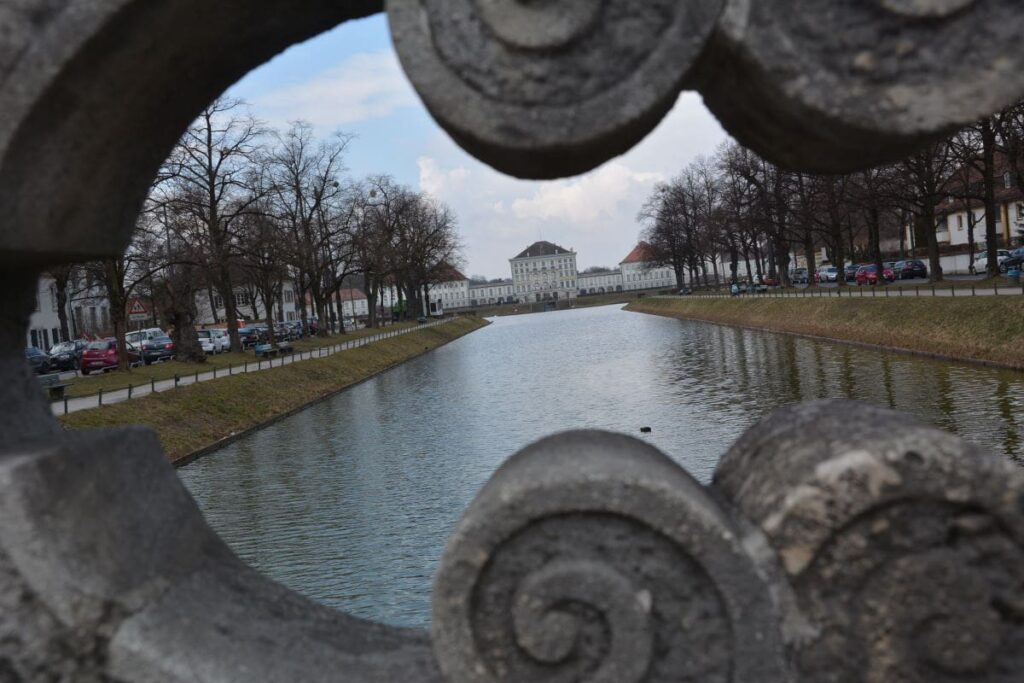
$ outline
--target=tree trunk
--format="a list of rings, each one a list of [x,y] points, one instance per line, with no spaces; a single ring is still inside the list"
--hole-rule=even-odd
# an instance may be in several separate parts
[[[56,302],[60,329],[61,341],[67,341],[71,339],[69,327],[67,310],[68,298],[68,283],[69,277],[55,277]]]
[[[241,352],[242,348],[238,332],[238,314],[234,296],[233,283],[230,272],[226,264],[222,263],[218,267],[218,289],[224,302],[227,330],[230,342],[230,348],[232,352]]]
[[[995,197],[995,165],[996,135],[990,119],[982,121],[980,128],[983,147],[983,196],[985,219],[986,251],[987,257],[987,276],[994,277],[999,276],[999,270],[997,246],[997,227],[996,220],[998,208]]]
[[[873,253],[873,262],[877,270],[877,284],[885,284],[883,273],[883,265],[880,245],[881,219],[877,206],[871,206],[868,215],[868,222],[870,246]]]
[[[929,261],[929,278],[931,282],[939,282],[943,280],[943,276],[940,259],[939,246],[937,240],[937,229],[935,223],[935,209],[933,204],[929,200],[924,207],[924,215],[920,217],[922,228],[925,232]]]

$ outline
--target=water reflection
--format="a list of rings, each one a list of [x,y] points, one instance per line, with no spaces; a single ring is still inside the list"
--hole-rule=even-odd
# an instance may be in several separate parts
[[[904,410],[1012,458],[1021,459],[1022,426],[1017,416],[1024,399],[1024,375],[756,332],[629,313],[611,307],[507,318],[242,440],[179,471],[213,525],[246,561],[283,583],[322,602],[360,616],[403,625],[428,623],[430,580],[442,547],[463,508],[505,457],[536,438],[564,429],[599,428],[639,435],[639,427],[651,426],[649,438],[701,480],[708,481],[719,456],[743,429],[780,404],[826,397],[845,397],[871,401]]]

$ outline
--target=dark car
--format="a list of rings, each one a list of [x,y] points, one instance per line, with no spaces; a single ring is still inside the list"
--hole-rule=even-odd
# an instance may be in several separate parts
[[[51,368],[49,357],[42,351],[35,347],[26,347],[25,352],[25,357],[34,372],[38,374],[46,374],[50,372]]]
[[[844,277],[846,282],[852,282],[856,281],[856,275],[858,271],[861,266],[858,264],[850,264],[845,267],[844,272]]]
[[[909,260],[899,261],[895,263],[893,268],[895,277],[900,280],[919,278],[927,278],[928,274],[928,270],[926,266],[921,260]]]
[[[51,348],[48,354],[51,368],[61,371],[76,370],[79,366],[81,356],[88,344],[86,340],[79,339],[70,341],[58,343]]]
[[[90,342],[83,352],[80,364],[80,370],[83,375],[87,375],[94,371],[103,372],[117,367],[118,361],[117,341],[112,338]],[[134,346],[128,344],[128,360],[130,365],[137,365],[140,361],[140,355]]]
[[[266,336],[260,328],[253,326],[247,326],[238,329],[239,339],[243,349],[256,345],[266,340]]]
[[[1007,273],[1009,270],[1014,269],[1020,270],[1024,264],[1024,247],[1020,247],[1010,252],[1010,256],[1000,263],[999,268],[1001,273]]]
[[[146,340],[141,343],[141,356],[143,361],[146,365],[171,359],[175,357],[175,346],[171,338],[167,336],[158,336]]]

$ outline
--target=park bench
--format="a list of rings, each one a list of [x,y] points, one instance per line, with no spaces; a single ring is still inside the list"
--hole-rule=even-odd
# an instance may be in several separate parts
[[[273,357],[282,354],[292,352],[293,348],[291,344],[287,342],[280,342],[282,343],[272,344],[267,343],[255,345],[254,352],[257,357]]]
[[[52,373],[39,376],[40,386],[46,390],[51,401],[58,401],[64,399],[65,389],[71,384],[62,382],[59,373]]]

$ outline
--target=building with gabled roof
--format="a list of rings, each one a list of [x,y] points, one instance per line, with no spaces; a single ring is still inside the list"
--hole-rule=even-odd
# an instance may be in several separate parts
[[[620,263],[623,288],[628,291],[633,290],[638,290],[676,288],[678,285],[674,271],[671,267],[662,266],[657,264],[654,251],[650,244],[641,240]]]
[[[510,260],[513,283],[513,294],[520,302],[529,303],[575,299],[577,295],[577,254],[573,251],[547,241],[537,241]]]

